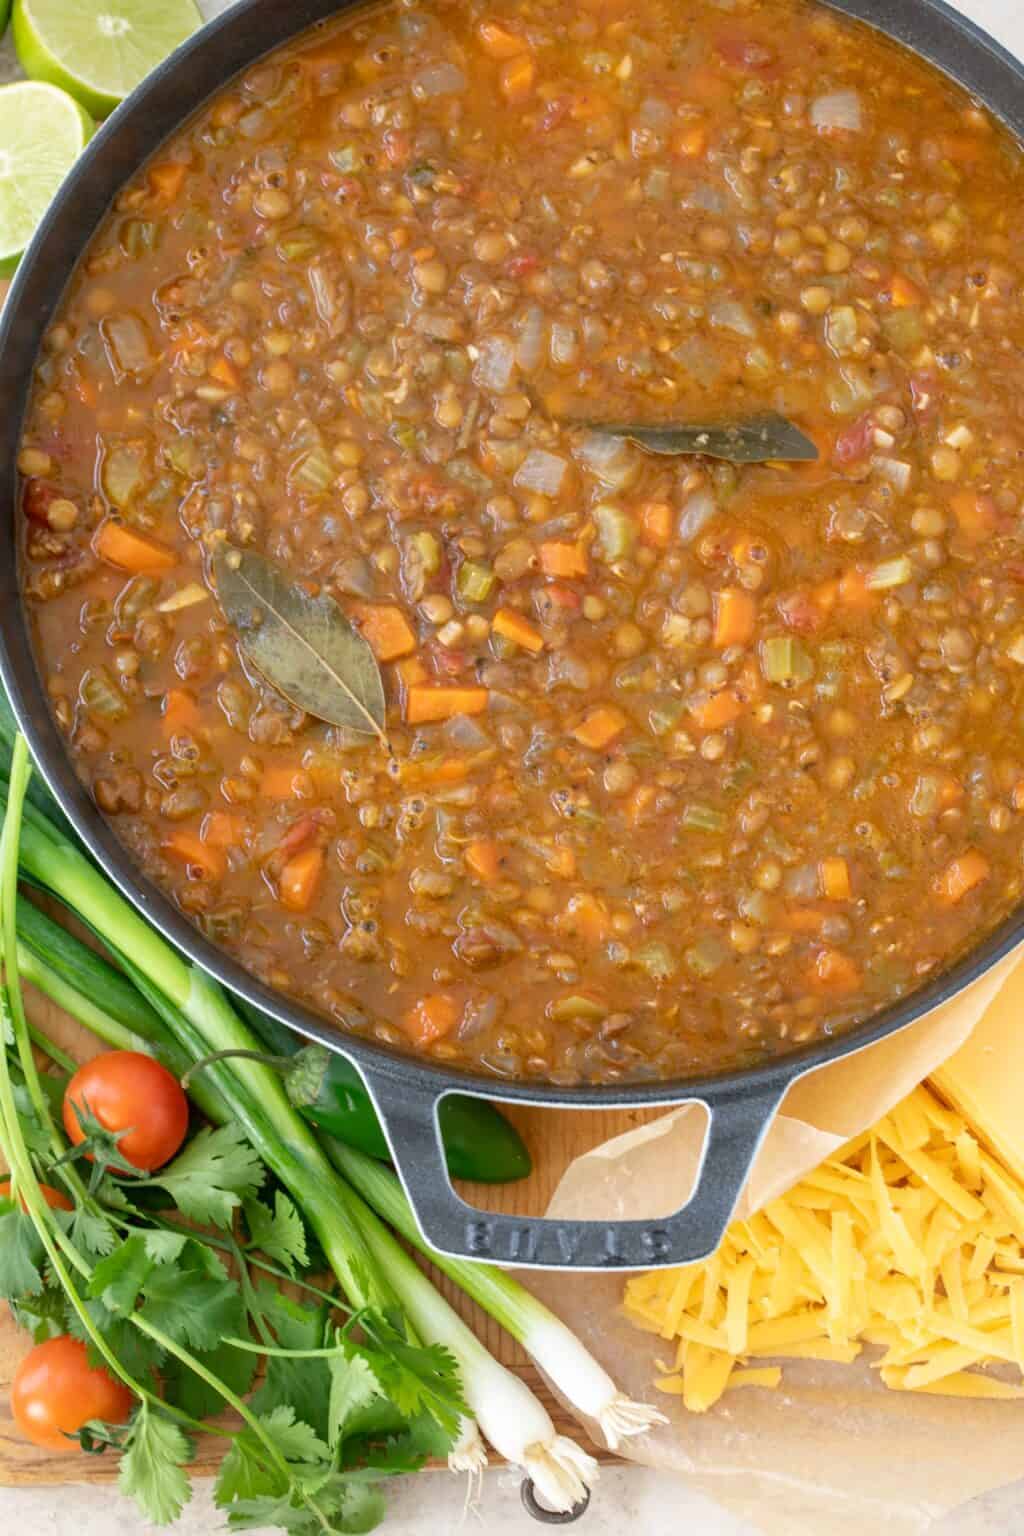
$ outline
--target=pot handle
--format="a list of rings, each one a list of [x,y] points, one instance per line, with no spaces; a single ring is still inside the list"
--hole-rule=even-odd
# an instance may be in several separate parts
[[[406,1083],[360,1062],[359,1068],[378,1113],[398,1173],[423,1236],[433,1249],[452,1257],[538,1269],[571,1270],[642,1269],[683,1265],[706,1258],[719,1246],[762,1140],[788,1086],[786,1081],[753,1091],[725,1093],[684,1101],[703,1103],[710,1117],[695,1185],[687,1204],[668,1218],[652,1220],[560,1220],[482,1211],[469,1205],[455,1192],[448,1174],[438,1122],[438,1107],[445,1094]]]

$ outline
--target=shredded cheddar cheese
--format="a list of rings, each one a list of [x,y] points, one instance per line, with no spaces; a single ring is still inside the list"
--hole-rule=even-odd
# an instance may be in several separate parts
[[[674,1359],[658,1362],[657,1390],[680,1397],[689,1410],[703,1413],[733,1387],[777,1387],[782,1369],[765,1361],[805,1358],[850,1363],[869,1345],[882,1352],[872,1362],[886,1386],[894,1390],[1004,1399],[1024,1397],[1024,1385],[985,1372],[985,1366],[1014,1366],[1024,1379],[1024,1186],[983,1147],[965,1120],[922,1085],[878,1123],[780,1198],[730,1227],[717,1254],[702,1264],[632,1276],[625,1287],[624,1312],[636,1326],[675,1343]]]

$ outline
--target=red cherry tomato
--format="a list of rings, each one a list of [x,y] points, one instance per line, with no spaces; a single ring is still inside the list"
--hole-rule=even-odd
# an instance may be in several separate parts
[[[74,1209],[73,1203],[65,1194],[49,1185],[41,1182],[40,1189],[46,1204],[52,1209],[70,1211]],[[7,1179],[0,1182],[0,1198],[12,1199],[11,1181]],[[25,1210],[24,1197],[19,1197],[19,1202]]]
[[[119,1426],[127,1422],[134,1404],[134,1395],[103,1368],[90,1367],[85,1344],[66,1335],[36,1345],[18,1366],[11,1387],[11,1413],[22,1434],[35,1445],[55,1451],[77,1450],[75,1442],[67,1438],[93,1419]]]
[[[63,1118],[67,1134],[75,1146],[85,1139],[75,1107],[90,1113],[108,1132],[123,1133],[117,1145],[123,1159],[141,1171],[155,1170],[173,1157],[185,1138],[188,1122],[188,1101],[178,1081],[163,1065],[145,1054],[128,1051],[112,1051],[101,1054],[81,1067],[70,1081],[64,1095]]]

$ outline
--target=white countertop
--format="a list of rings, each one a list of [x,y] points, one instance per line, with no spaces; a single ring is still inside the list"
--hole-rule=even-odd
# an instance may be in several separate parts
[[[647,1536],[757,1536],[757,1532],[687,1488],[681,1477],[634,1467],[605,1469],[585,1520],[576,1528],[587,1536],[618,1536],[630,1529]],[[105,1487],[67,1487],[0,1491],[0,1531],[36,1536],[155,1536],[156,1528],[146,1523],[130,1503]],[[447,1526],[462,1524],[463,1487],[440,1471],[393,1483],[386,1527],[389,1536],[436,1536]],[[964,1506],[932,1529],[928,1536],[1000,1536],[1024,1529],[1024,1480]],[[535,1536],[540,1528],[523,1512],[518,1497],[519,1476],[507,1469],[487,1474],[478,1510],[464,1519],[469,1532],[478,1527],[491,1536]],[[1024,0],[959,0],[958,7],[1018,54],[1024,55]],[[199,1484],[192,1503],[174,1530],[181,1536],[211,1536],[224,1530],[223,1518],[213,1507],[208,1484]],[[209,18],[225,10],[232,0],[197,0],[201,10]],[[9,49],[0,50],[0,80],[12,73]],[[817,1536],[833,1536],[821,1527]],[[265,0],[268,5],[288,0]]]

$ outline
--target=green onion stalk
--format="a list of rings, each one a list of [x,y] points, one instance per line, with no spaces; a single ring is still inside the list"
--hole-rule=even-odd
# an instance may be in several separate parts
[[[558,1511],[574,1507],[597,1476],[597,1463],[569,1438],[558,1435],[546,1409],[521,1380],[495,1361],[422,1273],[350,1182],[380,1169],[358,1155],[346,1168],[338,1148],[338,1169],[288,1099],[277,1073],[258,1058],[260,1043],[242,1022],[218,985],[169,946],[33,802],[24,805],[20,853],[22,872],[61,900],[102,939],[123,967],[127,981],[101,962],[82,962],[70,935],[46,953],[54,925],[42,914],[19,911],[19,926],[38,984],[115,1047],[138,1048],[140,1039],[177,1071],[204,1064],[189,1088],[199,1107],[214,1122],[237,1121],[258,1153],[300,1205],[354,1307],[386,1308],[398,1303],[418,1337],[447,1346],[459,1363],[465,1398],[476,1420],[465,1419],[448,1459],[453,1470],[480,1471],[486,1460],[476,1423],[501,1454],[525,1468],[542,1496]],[[518,1318],[500,1271],[487,1270],[490,1280],[468,1275],[472,1265],[454,1276],[519,1337],[532,1339],[538,1362],[556,1381],[573,1375],[539,1347],[539,1312],[532,1330]],[[659,1417],[635,1404],[633,1419],[621,1406],[604,1420],[610,1444]],[[548,1337],[564,1349],[574,1336],[547,1313]],[[397,1184],[369,1182],[382,1206]],[[394,1206],[410,1235],[416,1230],[410,1211]],[[132,984],[137,997],[131,1001],[123,987]],[[434,1262],[448,1263],[423,1245]]]

